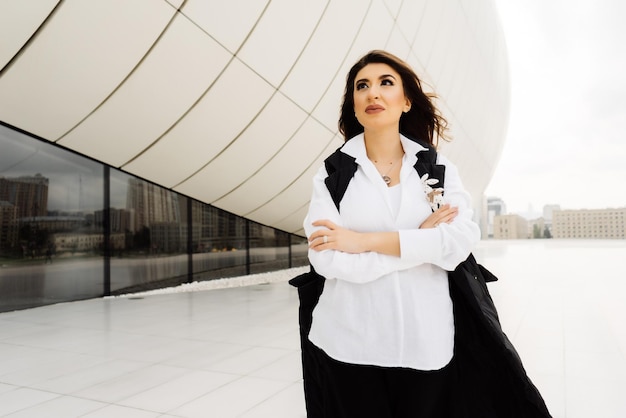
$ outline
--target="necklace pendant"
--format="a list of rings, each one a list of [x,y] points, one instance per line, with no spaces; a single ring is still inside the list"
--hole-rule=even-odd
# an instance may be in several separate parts
[[[382,178],[387,185],[389,185],[391,182],[391,178],[389,176],[385,175],[383,175]]]

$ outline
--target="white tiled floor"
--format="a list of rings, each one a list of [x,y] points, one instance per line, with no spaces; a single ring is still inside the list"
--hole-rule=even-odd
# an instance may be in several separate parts
[[[0,417],[192,417],[293,418],[304,417],[297,320],[297,293],[284,282],[218,290],[89,300],[0,314]],[[626,243],[622,241],[550,241],[482,242],[475,252],[478,259],[501,278],[489,287],[500,312],[503,327],[518,349],[528,372],[541,391],[555,418],[626,418],[626,304],[622,301],[626,290]]]

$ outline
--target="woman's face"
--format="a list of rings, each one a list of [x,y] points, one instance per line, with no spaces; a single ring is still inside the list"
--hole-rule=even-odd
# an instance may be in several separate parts
[[[399,121],[402,114],[410,109],[411,104],[405,95],[401,76],[389,65],[381,63],[370,63],[363,68],[356,74],[354,85],[354,108],[357,119],[365,130],[379,130],[387,128],[399,129]]]

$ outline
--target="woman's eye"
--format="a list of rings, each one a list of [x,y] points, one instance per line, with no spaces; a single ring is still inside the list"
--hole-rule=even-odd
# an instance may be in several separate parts
[[[389,79],[384,79],[381,81],[381,85],[393,86],[391,85],[393,85],[393,81]]]
[[[367,84],[363,82],[362,83],[358,83],[356,86],[356,90],[360,90],[364,88],[367,88]]]

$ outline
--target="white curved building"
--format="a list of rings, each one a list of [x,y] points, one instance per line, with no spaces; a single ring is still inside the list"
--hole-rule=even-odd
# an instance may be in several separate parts
[[[439,105],[450,123],[453,142],[442,145],[441,150],[457,164],[478,207],[503,147],[509,112],[509,86],[506,47],[493,0],[216,0],[40,0],[34,1],[6,0],[0,3],[0,122],[169,189],[265,225],[302,235],[301,223],[310,197],[311,178],[325,156],[343,143],[337,128],[338,111],[346,72],[356,59],[371,49],[385,49],[407,60],[440,97]]]

